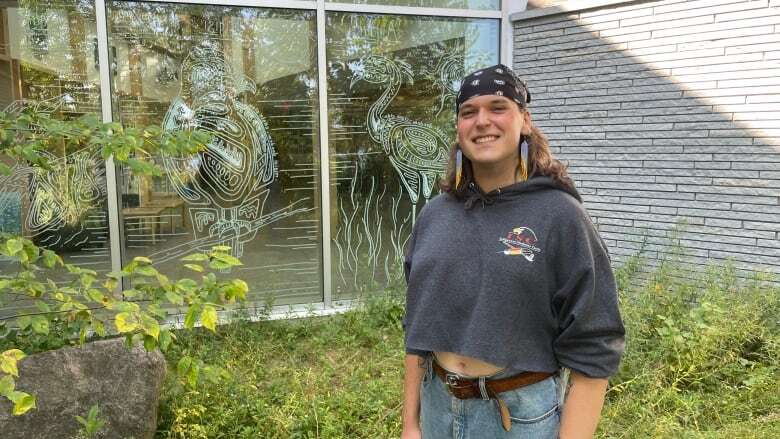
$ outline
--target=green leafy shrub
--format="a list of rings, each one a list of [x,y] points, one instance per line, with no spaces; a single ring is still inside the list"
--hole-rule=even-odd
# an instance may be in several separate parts
[[[402,294],[372,296],[359,308],[340,315],[287,321],[241,322],[220,327],[215,334],[200,331],[179,335],[179,344],[166,355],[172,365],[185,353],[206,362],[223,364],[233,372],[231,379],[190,391],[171,379],[166,383],[157,438],[382,438],[399,436],[402,391],[403,335],[400,322],[404,308]],[[780,288],[764,280],[741,281],[731,266],[715,266],[693,279],[674,255],[650,275],[650,279],[644,287],[622,283],[621,302],[628,333],[626,354],[618,374],[612,380],[598,435],[602,438],[710,438],[767,438],[780,436],[780,397],[775,387],[778,377]],[[617,269],[617,276],[629,279],[646,265],[639,257]]]
[[[28,354],[54,349],[67,345],[82,344],[91,339],[124,334],[129,346],[139,343],[147,350],[167,350],[176,339],[167,322],[170,312],[182,309],[185,315],[183,327],[192,329],[198,321],[205,327],[214,332],[217,322],[217,309],[244,298],[248,290],[246,283],[238,279],[218,280],[214,272],[204,273],[199,281],[187,278],[172,281],[153,267],[151,260],[138,256],[120,272],[107,274],[101,282],[96,272],[65,263],[51,251],[38,248],[29,239],[0,235],[0,255],[17,262],[21,268],[13,275],[0,275],[0,305],[7,299],[30,301],[36,307],[28,312],[0,318],[0,394],[14,403],[14,414],[21,414],[35,407],[35,397],[15,389],[15,378],[19,376],[17,363]],[[203,272],[205,266],[215,271],[242,264],[229,253],[229,247],[220,246],[207,253],[197,253],[184,258],[192,270]],[[194,387],[200,376],[212,379],[225,374],[221,368],[206,365],[189,359],[175,369]],[[60,268],[59,283],[40,276]],[[123,278],[133,287],[116,294],[117,288]]]
[[[780,334],[777,317],[780,310],[780,287],[767,276],[756,275],[752,280],[739,280],[732,265],[712,266],[699,276],[691,276],[676,258],[664,262],[643,287],[621,293],[621,306],[627,330],[627,348],[619,373],[612,379],[600,432],[603,437],[681,437],[702,435],[720,437],[776,437],[780,431],[780,394],[775,390],[780,373]],[[731,427],[738,428],[744,423],[751,423],[758,427],[749,434],[732,436]],[[760,433],[762,428],[774,434]]]
[[[241,264],[225,246],[214,247],[209,251],[192,254],[182,259],[184,266],[200,275],[200,279],[183,278],[172,280],[156,269],[147,257],[136,257],[120,271],[100,277],[95,271],[68,264],[52,250],[38,247],[32,239],[0,232],[0,256],[11,270],[0,275],[0,307],[8,303],[29,304],[30,310],[0,317],[0,396],[13,402],[13,414],[19,415],[35,408],[35,397],[16,388],[16,379],[19,375],[18,364],[26,355],[75,344],[82,344],[91,339],[123,335],[129,345],[142,344],[145,349],[166,351],[176,340],[168,321],[170,313],[184,313],[183,327],[191,329],[199,322],[209,330],[215,331],[219,310],[245,297],[249,286],[240,279],[218,279],[213,271],[222,271]],[[117,123],[103,123],[91,114],[68,120],[58,120],[32,106],[14,114],[0,113],[0,174],[32,172],[33,177],[59,172],[52,168],[53,161],[86,151],[99,151],[99,157],[125,164],[134,174],[161,175],[161,169],[155,164],[154,155],[161,152],[172,154],[193,154],[204,148],[210,136],[196,130],[164,134],[158,127],[126,128]],[[191,387],[205,379],[214,380],[227,375],[224,369],[183,355],[175,369]],[[97,411],[86,416],[87,430],[97,428]],[[6,165],[16,160],[14,167]]]

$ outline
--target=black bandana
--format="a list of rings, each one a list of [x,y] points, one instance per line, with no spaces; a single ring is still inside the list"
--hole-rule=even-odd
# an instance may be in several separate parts
[[[525,81],[521,80],[510,68],[502,64],[498,64],[474,72],[464,78],[456,99],[456,114],[458,113],[461,105],[466,101],[474,96],[489,95],[503,96],[516,102],[521,108],[525,108],[527,104],[531,102],[531,96]]]

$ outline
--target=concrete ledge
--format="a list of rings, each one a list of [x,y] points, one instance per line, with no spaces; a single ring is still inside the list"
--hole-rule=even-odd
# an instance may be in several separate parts
[[[572,0],[561,4],[544,8],[523,11],[511,14],[509,18],[511,22],[519,21],[553,15],[577,12],[609,6],[621,4],[634,3],[638,3],[637,0]]]
[[[244,304],[247,306],[233,308],[226,311],[218,311],[218,325],[226,324],[236,319],[248,320],[254,322],[273,320],[287,320],[300,318],[319,317],[343,313],[355,309],[362,302],[356,298],[351,300],[334,300],[331,306],[327,307],[321,302],[284,305],[277,305],[268,310],[260,303],[251,302]],[[168,317],[166,324],[178,329],[184,328],[184,314],[173,314]],[[194,327],[201,327],[202,323],[198,321]]]

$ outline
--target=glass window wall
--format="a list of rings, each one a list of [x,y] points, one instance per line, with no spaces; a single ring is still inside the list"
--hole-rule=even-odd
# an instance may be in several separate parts
[[[109,64],[102,71],[112,90],[101,90],[98,36],[94,0],[0,1],[0,109],[15,112],[32,107],[61,120],[101,112],[101,92],[112,100],[113,119],[127,126],[158,126],[169,132],[197,128],[211,133],[213,139],[204,151],[192,155],[147,157],[165,169],[162,177],[140,177],[117,167],[117,220],[122,264],[139,255],[150,257],[170,277],[192,276],[180,260],[186,254],[226,244],[245,264],[224,275],[247,280],[254,303],[295,304],[325,301],[324,292],[333,300],[357,298],[362,292],[403,287],[402,255],[412,227],[422,206],[436,194],[454,136],[454,97],[463,73],[498,62],[500,20],[325,11],[325,72],[318,72],[317,10],[248,7],[211,5],[138,1],[105,1]],[[13,175],[0,177],[0,231],[20,233],[63,255],[67,261],[106,273],[111,267],[106,169],[96,150],[49,151],[53,172],[40,172],[25,163],[13,163]],[[426,7],[500,11],[500,0],[343,0],[341,4]],[[329,189],[322,194],[319,110],[327,108]],[[327,78],[328,103],[319,102],[318,75]],[[330,262],[329,285],[323,285],[323,239]],[[323,195],[328,200],[329,212],[320,212]],[[322,237],[323,223],[330,224],[330,236]]]
[[[244,263],[230,274],[248,281],[254,300],[273,300],[274,304],[322,302],[320,195],[318,133],[318,109],[315,11],[129,2],[108,3],[108,25],[110,48],[116,67],[113,78],[116,118],[126,125],[161,125],[166,132],[196,128],[210,133],[214,138],[204,151],[190,156],[166,156],[155,158],[167,171],[162,178],[138,178],[122,170],[119,175],[124,261],[138,255],[148,256],[169,275],[185,275],[180,258],[194,251],[226,244]]]
[[[65,0],[53,2],[22,1],[2,1],[0,9],[0,109],[10,114],[33,110],[56,119],[67,120],[91,113],[99,117],[100,107],[99,66],[97,60],[96,20],[93,1]],[[53,169],[44,171],[23,161],[11,163],[7,157],[0,157],[12,170],[11,175],[0,175],[0,231],[23,235],[33,240],[37,245],[57,251],[67,262],[102,272],[110,270],[105,168],[98,149],[60,144],[44,153]]]
[[[438,180],[444,175],[450,148],[454,140],[454,101],[464,72],[498,63],[499,20],[439,18],[432,17],[328,13],[327,20],[328,99],[331,197],[332,264],[333,296],[338,299],[352,298],[364,291],[377,291],[402,284],[403,251],[417,213],[428,200],[438,192]]]

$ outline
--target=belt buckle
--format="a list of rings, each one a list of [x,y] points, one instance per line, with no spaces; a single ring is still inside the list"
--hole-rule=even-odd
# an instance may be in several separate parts
[[[446,383],[449,387],[453,387],[458,388],[459,378],[460,377],[456,374],[448,373],[446,375]]]

